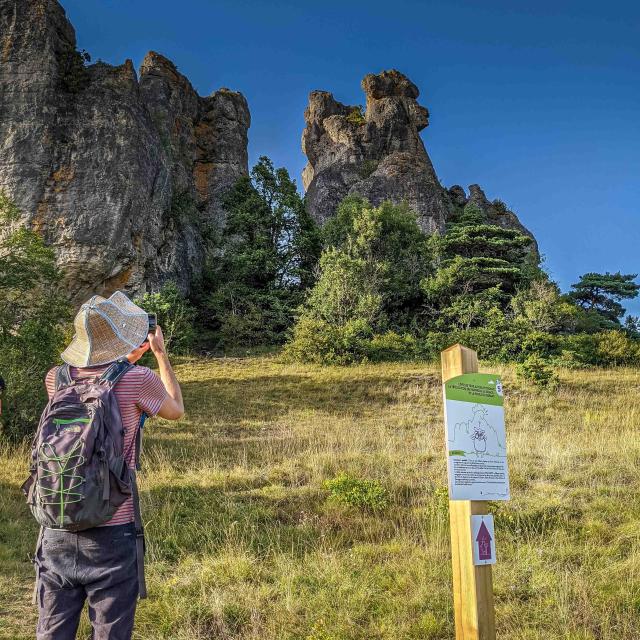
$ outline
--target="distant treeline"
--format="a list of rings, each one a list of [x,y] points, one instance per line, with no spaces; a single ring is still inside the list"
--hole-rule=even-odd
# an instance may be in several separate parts
[[[564,295],[544,271],[530,238],[521,232],[489,223],[481,210],[471,202],[453,212],[445,233],[429,235],[420,230],[415,214],[407,206],[387,203],[375,208],[358,196],[348,196],[321,230],[315,225],[286,170],[277,169],[263,156],[248,177],[241,179],[228,195],[225,204],[228,214],[226,226],[216,240],[206,275],[190,301],[197,316],[202,348],[215,351],[284,343],[286,357],[309,362],[342,364],[393,359],[436,359],[441,349],[458,340],[477,350],[483,359],[519,363],[523,375],[548,365],[579,366],[634,364],[640,359],[640,321],[627,315],[621,302],[638,296],[636,274],[586,273]]]
[[[156,312],[173,353],[230,353],[241,349],[284,345],[285,358],[324,365],[403,359],[436,359],[442,349],[458,341],[477,350],[481,359],[517,363],[520,375],[542,386],[555,383],[554,367],[640,365],[640,319],[626,315],[622,302],[638,296],[637,274],[586,273],[564,295],[543,269],[528,235],[490,223],[472,202],[452,213],[445,234],[424,234],[409,206],[385,203],[375,208],[359,196],[347,196],[329,221],[320,229],[310,216],[286,169],[276,169],[268,158],[262,157],[249,175],[238,180],[225,197],[226,220],[223,229],[206,229],[209,248],[203,276],[186,299],[171,281],[159,291],[146,294],[138,301],[146,310]],[[19,213],[10,199],[0,193],[0,224],[7,230],[0,239],[0,373],[9,381],[1,420],[3,434],[16,439],[30,432],[45,401],[42,379],[71,333],[71,311],[61,291],[53,253],[38,235],[18,224]]]

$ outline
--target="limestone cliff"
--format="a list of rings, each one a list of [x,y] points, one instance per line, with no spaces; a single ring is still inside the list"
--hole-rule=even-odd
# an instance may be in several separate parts
[[[76,49],[75,32],[57,0],[0,0],[0,187],[10,195],[25,215],[25,219],[54,247],[71,296],[79,300],[92,292],[109,293],[117,287],[137,292],[171,278],[187,289],[202,267],[204,228],[221,222],[221,192],[247,171],[247,131],[250,121],[247,103],[241,94],[224,89],[202,98],[169,60],[150,52],[142,63],[139,81],[130,59],[118,67],[100,62],[87,66]]]
[[[480,207],[491,221],[506,227],[516,228],[531,235],[520,223],[517,216],[501,205],[490,203],[478,185],[471,185],[469,198],[457,184],[448,191],[440,184],[419,132],[428,126],[429,111],[417,102],[420,90],[405,76],[394,69],[377,75],[369,74],[361,81],[366,98],[366,109],[340,103],[327,91],[312,91],[305,114],[306,125],[302,137],[302,147],[309,161],[303,173],[307,205],[312,216],[321,223],[333,214],[339,202],[348,194],[360,194],[376,206],[386,199],[395,202],[406,201],[417,214],[421,226],[426,232],[444,231],[448,216],[471,200]]]

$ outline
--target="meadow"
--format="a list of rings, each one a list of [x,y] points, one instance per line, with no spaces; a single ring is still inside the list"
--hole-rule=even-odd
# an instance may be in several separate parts
[[[287,364],[274,355],[255,357],[181,360],[177,367],[187,404],[187,416],[176,424],[154,419],[146,425],[141,486],[148,547],[147,574],[150,598],[139,604],[135,639],[358,640],[453,639],[451,579],[440,370],[436,364],[407,363],[330,367]],[[498,637],[502,640],[616,640],[640,638],[640,401],[639,369],[560,371],[558,387],[543,393],[516,379],[512,367],[482,367],[504,375],[512,501],[491,505],[496,517],[497,556],[494,577]],[[35,612],[30,602],[34,571],[28,560],[38,532],[18,489],[26,474],[27,449],[0,449],[0,639],[34,638]],[[340,503],[325,484],[343,472],[378,489],[379,500],[359,506]],[[90,637],[86,617],[79,638]]]

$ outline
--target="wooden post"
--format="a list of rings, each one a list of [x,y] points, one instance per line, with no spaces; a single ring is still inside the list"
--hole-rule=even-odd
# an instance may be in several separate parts
[[[495,640],[495,620],[491,565],[474,566],[473,557],[473,544],[471,532],[471,516],[489,513],[487,501],[449,500],[453,581],[453,587],[456,640]],[[478,361],[476,351],[457,344],[441,352],[443,383],[452,378],[467,373],[474,373],[478,371]]]

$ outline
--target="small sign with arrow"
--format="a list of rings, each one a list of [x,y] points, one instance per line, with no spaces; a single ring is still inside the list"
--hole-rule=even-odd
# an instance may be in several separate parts
[[[471,515],[471,521],[472,543],[473,547],[474,565],[478,565],[495,564],[496,560],[495,544],[494,521],[492,515]]]

